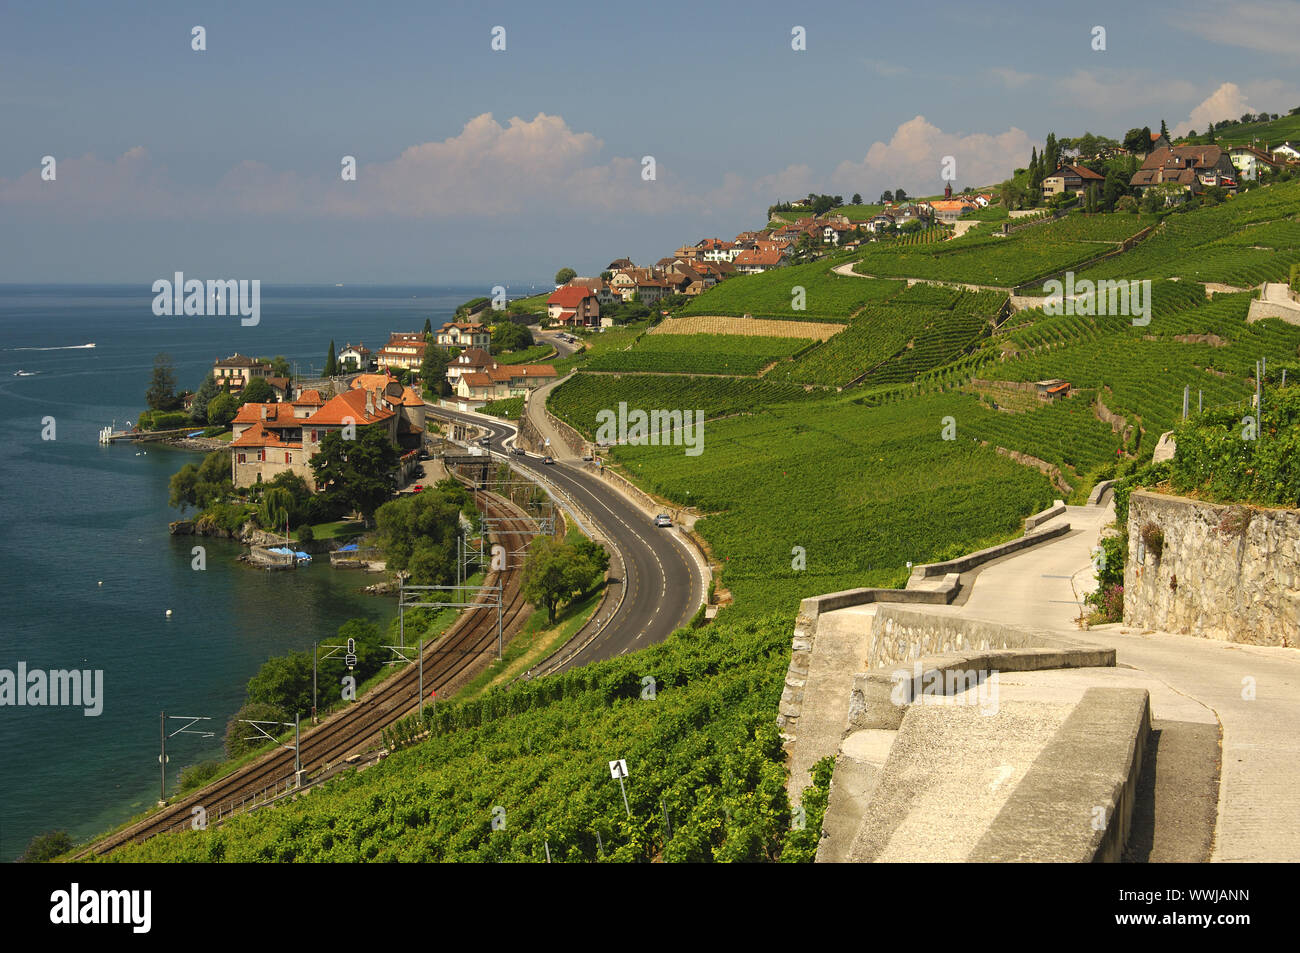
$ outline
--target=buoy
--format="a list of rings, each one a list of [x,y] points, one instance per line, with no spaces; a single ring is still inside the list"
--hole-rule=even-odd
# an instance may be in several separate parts
[[[170,608],[166,610],[166,616],[169,617],[172,615],[172,608],[171,610]]]
[[[98,586],[102,587],[103,583],[103,581],[101,580],[99,581],[98,582]]]

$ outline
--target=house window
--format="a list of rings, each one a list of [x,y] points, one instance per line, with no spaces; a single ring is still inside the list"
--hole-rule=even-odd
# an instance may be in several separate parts
[[[312,442],[320,442],[320,434],[319,430],[312,430]]]
[[[285,452],[285,458],[284,462],[289,465],[292,461],[290,452]]]
[[[237,461],[240,465],[246,463],[246,454],[241,452],[237,456]]]
[[[259,462],[265,462],[266,458],[266,452],[264,448],[259,451]]]

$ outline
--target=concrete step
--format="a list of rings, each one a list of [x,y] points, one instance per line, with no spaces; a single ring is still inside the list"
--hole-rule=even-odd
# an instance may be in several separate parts
[[[1150,724],[1148,693],[1142,688],[1086,688],[1080,697],[1049,701],[1002,701],[981,705],[975,697],[947,696],[919,700],[909,707],[883,765],[872,777],[859,765],[851,765],[839,803],[861,798],[863,785],[870,784],[869,802],[847,852],[841,854],[842,830],[827,838],[826,857],[856,862],[1029,861],[1072,862],[1119,859],[1130,828],[1135,792]],[[988,686],[962,694],[973,696]]]

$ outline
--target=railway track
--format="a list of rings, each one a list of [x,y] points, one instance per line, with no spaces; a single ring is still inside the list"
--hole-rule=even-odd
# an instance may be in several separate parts
[[[294,751],[279,747],[258,760],[170,805],[141,821],[85,847],[74,859],[103,855],[127,843],[140,842],[164,832],[184,830],[193,825],[196,807],[202,807],[211,823],[228,816],[278,785],[290,786],[294,772]],[[379,738],[383,730],[412,711],[418,703],[419,672],[410,664],[368,692],[361,700],[300,735],[301,765],[308,774],[337,763]],[[469,680],[489,658],[496,641],[496,613],[479,609],[465,610],[441,637],[425,647],[420,660],[426,689],[453,690]],[[484,513],[504,521],[496,538],[511,552],[528,545],[531,520],[502,497],[488,493]],[[502,585],[502,632],[508,636],[524,619],[528,610],[520,589],[520,571],[513,566],[489,575],[486,583]]]

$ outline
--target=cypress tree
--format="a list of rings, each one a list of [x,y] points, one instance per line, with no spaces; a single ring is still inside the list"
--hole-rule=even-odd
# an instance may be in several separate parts
[[[335,352],[335,341],[331,339],[328,350],[324,368],[323,375],[327,377],[335,376],[338,372],[338,367]]]

